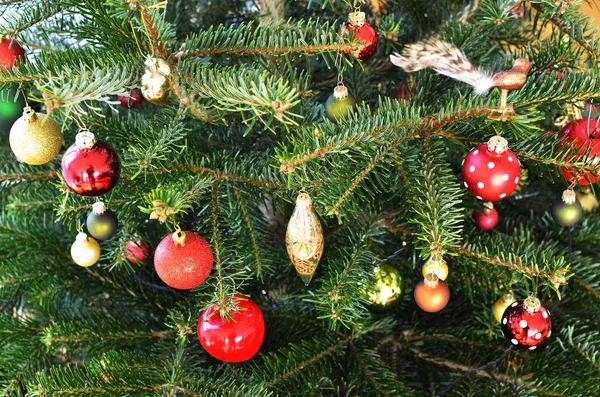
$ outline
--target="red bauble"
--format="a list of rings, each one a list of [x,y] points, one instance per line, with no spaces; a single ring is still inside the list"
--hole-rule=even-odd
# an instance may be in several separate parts
[[[138,262],[145,263],[149,259],[151,252],[150,246],[145,242],[141,240],[134,241],[130,240],[126,244],[124,249],[126,258],[128,261],[134,264]]]
[[[220,313],[215,311],[214,305],[209,306],[201,315],[198,324],[198,339],[206,351],[212,356],[222,361],[232,363],[246,361],[253,357],[258,351],[264,338],[265,328],[263,316],[259,307],[247,297],[235,294],[234,298],[238,309],[230,312],[232,319],[222,319]]]
[[[365,20],[365,12],[355,12],[350,14],[349,18],[349,22],[346,23],[345,32],[352,39],[363,43],[360,47],[354,50],[344,50],[345,55],[351,54],[362,61],[369,59],[376,51],[378,44],[378,38],[376,30],[369,24]]]
[[[16,40],[0,39],[0,69],[4,71],[11,68],[18,62],[24,62],[26,58],[24,49],[20,46]]]
[[[121,167],[119,159],[114,149],[107,143],[101,140],[96,141],[93,134],[86,130],[86,134],[81,132],[76,137],[77,143],[72,145],[63,155],[62,162],[62,175],[69,188],[78,194],[85,196],[99,196],[108,192],[117,184],[121,171]],[[84,135],[87,139],[82,142],[79,137]]]
[[[180,231],[168,235],[162,240],[156,248],[154,258],[154,263],[155,269],[158,275],[165,284],[177,289],[192,289],[203,283],[208,277],[213,267],[213,254],[210,245],[201,236],[189,231],[184,232]]]
[[[569,161],[585,162],[587,164],[597,164],[600,160],[600,123],[594,119],[580,119],[571,122],[564,126],[562,130],[558,133],[559,141],[556,148],[560,149],[569,145],[575,145],[573,150],[578,152],[568,157]],[[590,183],[594,183],[600,180],[600,175],[589,173],[579,173],[575,168],[567,167],[560,167],[563,173],[569,182],[576,182],[582,185],[586,185]]]
[[[492,137],[488,143],[480,145],[472,149],[466,157],[462,165],[462,177],[465,185],[471,194],[475,196],[480,200],[493,202],[501,200],[510,195],[516,188],[520,179],[521,170],[520,163],[516,156],[511,150],[506,147],[506,140],[499,137]],[[499,142],[496,138],[500,138]]]
[[[483,212],[479,211],[474,211],[473,216],[475,223],[477,228],[481,230],[488,231],[492,230],[497,225],[498,221],[498,214],[495,208],[488,209],[486,208]]]
[[[139,90],[133,90],[130,96],[124,96],[118,95],[117,97],[121,104],[123,106],[127,108],[136,108],[140,106],[143,102],[144,98]]]
[[[450,291],[444,281],[440,280],[436,274],[432,273],[426,275],[423,281],[419,282],[415,288],[414,293],[414,297],[417,304],[421,309],[427,312],[437,312],[443,309],[448,303],[450,296]]]
[[[552,324],[549,311],[541,306],[537,298],[531,297],[513,303],[506,309],[502,317],[502,330],[506,339],[516,346],[533,350],[551,335],[551,328]]]

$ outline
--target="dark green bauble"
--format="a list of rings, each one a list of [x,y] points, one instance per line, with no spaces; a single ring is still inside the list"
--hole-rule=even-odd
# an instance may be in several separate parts
[[[579,201],[577,200],[571,204],[565,203],[562,198],[558,198],[553,204],[551,210],[551,214],[554,220],[559,224],[566,227],[569,227],[574,225],[581,219],[583,211],[582,207]]]
[[[91,211],[88,214],[86,222],[86,226],[90,235],[99,240],[108,240],[116,234],[118,226],[118,220],[116,214],[107,208],[103,213],[99,214]]]
[[[8,133],[13,125],[22,115],[25,104],[22,95],[17,95],[17,89],[8,89],[0,91],[0,133],[4,132]]]
[[[336,122],[347,117],[351,109],[355,106],[356,102],[354,98],[347,91],[346,87],[342,86],[338,86],[327,100],[325,106],[325,113],[327,118],[334,122]]]
[[[397,268],[389,264],[383,264],[373,269],[374,279],[372,285],[364,291],[371,303],[370,310],[376,312],[386,311],[392,308],[399,302],[403,292],[402,283],[402,277]]]

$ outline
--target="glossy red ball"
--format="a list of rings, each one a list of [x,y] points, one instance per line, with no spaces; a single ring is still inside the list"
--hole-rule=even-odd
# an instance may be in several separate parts
[[[4,71],[11,68],[19,62],[24,62],[26,59],[24,50],[19,44],[16,40],[0,39],[0,68]]]
[[[501,154],[488,150],[487,144],[482,144],[472,149],[463,161],[462,170],[462,176],[465,186],[473,196],[480,200],[493,202],[501,200],[509,196],[516,188],[520,179],[521,169],[519,160],[513,152],[509,149]]]
[[[535,312],[531,313],[525,310],[523,303],[525,301],[521,300],[511,304],[504,312],[502,319],[502,330],[505,338],[516,346],[533,350],[545,340],[550,337],[552,324],[549,311],[542,306]]]
[[[498,213],[495,208],[490,209],[486,209],[483,211],[474,211],[473,216],[474,221],[477,228],[481,230],[488,231],[494,229],[498,222],[499,216],[498,218]]]
[[[173,237],[174,233],[167,235],[159,244],[155,249],[154,260],[155,269],[158,275],[165,284],[177,289],[192,289],[203,283],[208,277],[213,267],[213,254],[210,246],[206,240],[200,236],[190,231],[185,231],[185,241],[182,246],[174,241]]]
[[[134,264],[139,262],[144,263],[149,259],[151,253],[151,249],[149,245],[145,242],[141,240],[134,241],[130,240],[126,244],[124,249],[126,258],[128,261]]]
[[[130,109],[139,107],[144,101],[145,99],[139,90],[133,90],[129,96],[124,96],[118,95],[117,97],[120,102],[122,106]]]
[[[64,153],[62,160],[62,175],[69,188],[79,195],[88,196],[99,196],[108,192],[116,185],[119,179],[121,171],[120,161],[115,151],[108,143],[98,140],[92,149],[79,149],[75,143]]]
[[[220,313],[216,312],[214,305],[209,306],[201,315],[198,324],[198,339],[205,350],[213,357],[225,362],[234,363],[249,360],[257,353],[264,339],[265,327],[263,315],[259,307],[249,298],[236,294],[234,298],[237,304],[238,310],[230,313],[232,320],[221,319]]]
[[[564,126],[558,135],[559,141],[556,147],[560,150],[570,145],[574,145],[574,149],[569,149],[577,152],[568,155],[567,159],[572,162],[584,162],[587,164],[596,165],[600,160],[600,124],[598,120],[594,119],[580,119],[571,122]],[[590,183],[594,183],[600,180],[600,175],[591,173],[580,173],[575,168],[569,167],[562,167],[561,170],[569,182],[576,182],[581,185],[586,185]]]
[[[376,51],[378,44],[378,38],[376,30],[369,24],[365,22],[362,26],[359,26],[349,22],[345,25],[346,32],[350,37],[352,39],[362,42],[361,46],[355,50],[344,50],[345,55],[351,54],[362,61],[369,59]]]

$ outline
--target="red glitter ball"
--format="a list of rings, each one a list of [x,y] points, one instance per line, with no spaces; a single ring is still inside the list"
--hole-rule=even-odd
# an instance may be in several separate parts
[[[191,289],[203,283],[208,277],[213,267],[213,254],[210,246],[203,237],[189,231],[185,232],[185,241],[183,246],[176,244],[173,238],[174,233],[167,235],[159,244],[156,248],[154,258],[154,263],[155,269],[158,275],[165,284],[177,289]]]
[[[64,153],[62,160],[62,176],[69,187],[78,194],[85,196],[99,196],[108,192],[117,184],[121,171],[121,167],[119,159],[115,151],[108,143],[98,140],[91,149],[79,149],[75,143]]]
[[[550,337],[552,324],[549,311],[541,305],[537,312],[530,313],[524,308],[523,299],[511,304],[505,311],[502,317],[502,330],[506,339],[516,346],[533,350],[545,340]]]
[[[473,196],[480,200],[493,202],[501,200],[509,196],[516,188],[520,179],[521,169],[519,160],[513,152],[509,149],[500,154],[490,151],[487,144],[482,144],[472,149],[463,161],[462,170],[462,176],[465,186]]]
[[[597,164],[600,160],[600,124],[598,120],[594,119],[580,119],[571,122],[564,126],[558,135],[559,141],[556,148],[559,150],[568,145],[574,145],[574,150],[578,151],[567,158],[573,162],[584,162],[592,165]],[[560,167],[563,173],[569,182],[576,182],[581,185],[586,185],[590,183],[594,183],[600,180],[600,175],[594,174],[589,172],[585,173],[580,173],[575,169],[571,167]]]
[[[24,49],[20,46],[16,40],[0,39],[0,68],[4,71],[11,68],[18,62],[23,62],[26,60],[25,53]]]
[[[498,212],[494,208],[490,209],[486,209],[482,212],[480,211],[476,211],[472,214],[477,228],[481,230],[488,231],[494,229],[498,222],[499,217],[498,216]]]
[[[232,319],[223,319],[215,309],[214,305],[209,306],[201,315],[198,324],[198,338],[201,344],[210,355],[222,361],[233,363],[249,360],[258,352],[264,338],[265,328],[264,319],[260,308],[249,298],[237,294],[233,296],[239,310],[230,312]]]
[[[151,251],[150,247],[145,241],[139,240],[136,242],[129,240],[125,246],[125,255],[127,260],[132,263],[137,263],[138,261],[144,263],[149,259]]]
[[[376,51],[378,44],[378,38],[376,30],[369,24],[365,22],[361,27],[350,22],[345,25],[346,33],[352,38],[362,42],[363,44],[360,49],[354,50],[343,50],[346,55],[350,53],[355,57],[363,61],[369,59]]]

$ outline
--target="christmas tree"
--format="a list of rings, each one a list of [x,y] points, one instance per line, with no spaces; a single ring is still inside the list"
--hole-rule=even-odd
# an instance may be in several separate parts
[[[581,1],[449,0],[240,1],[233,0],[0,0],[0,123],[3,154],[0,159],[0,388],[3,396],[492,396],[600,396],[600,243],[600,225],[594,188],[600,176],[597,99],[600,95],[600,44],[594,22],[585,12],[595,5]]]

